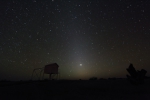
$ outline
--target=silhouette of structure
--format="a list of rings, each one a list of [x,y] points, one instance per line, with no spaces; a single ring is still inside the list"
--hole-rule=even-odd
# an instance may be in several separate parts
[[[128,74],[127,76],[128,80],[133,84],[135,85],[139,84],[143,84],[144,82],[145,76],[147,72],[146,70],[142,69],[140,70],[142,71],[138,71],[137,69],[137,72],[133,66],[133,64],[130,64],[128,68],[127,69],[128,73],[129,71],[130,77]]]
[[[54,79],[59,79],[59,75],[60,76],[58,71],[58,67],[59,67],[57,63],[54,63],[50,64],[44,66],[46,67],[38,68],[34,69],[32,73],[31,80],[35,74],[39,81],[41,79],[41,75],[43,72],[42,80],[44,78],[44,74],[49,74],[49,78],[50,80],[56,78]]]
[[[58,67],[59,67],[57,63],[53,63],[45,66],[43,75],[44,77],[44,74],[49,74],[49,79],[55,78],[54,77],[56,74],[57,76],[56,75],[57,79],[59,78]]]
[[[42,71],[43,73],[44,67],[41,68],[35,68],[32,73],[31,79],[32,81],[34,75],[35,76],[39,79],[37,80],[40,80],[41,76]]]

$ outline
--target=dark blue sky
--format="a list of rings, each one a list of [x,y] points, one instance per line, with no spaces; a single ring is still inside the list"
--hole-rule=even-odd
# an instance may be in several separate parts
[[[30,0],[26,1],[18,0],[6,0],[4,1],[0,1],[0,21],[1,25],[0,30],[0,42],[0,79],[21,80],[29,80],[31,76],[33,69],[36,68],[43,67],[48,64],[56,62],[60,66],[59,71],[62,79],[87,79],[91,77],[95,76],[99,78],[118,77],[125,77],[127,73],[126,69],[129,65],[131,63],[139,70],[143,68],[148,71],[147,75],[150,75],[149,71],[150,61],[149,63],[150,55],[150,24],[150,15],[149,11],[150,7],[150,0],[138,0],[134,1],[128,0],[44,0],[40,1],[36,0]]]

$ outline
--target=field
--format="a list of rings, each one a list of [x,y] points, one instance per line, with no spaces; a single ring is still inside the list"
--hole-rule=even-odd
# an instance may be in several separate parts
[[[71,80],[51,81],[32,81],[22,82],[24,81],[18,82],[0,82],[0,100],[48,100],[46,99],[53,100],[100,100],[150,100],[150,81],[149,79],[145,80],[145,84],[141,85],[135,85],[137,86],[132,85],[125,79],[118,79],[114,80],[90,80],[92,81],[86,80]]]

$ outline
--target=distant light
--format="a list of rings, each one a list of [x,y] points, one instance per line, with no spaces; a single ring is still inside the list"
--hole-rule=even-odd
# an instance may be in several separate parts
[[[82,64],[79,65],[82,66]]]

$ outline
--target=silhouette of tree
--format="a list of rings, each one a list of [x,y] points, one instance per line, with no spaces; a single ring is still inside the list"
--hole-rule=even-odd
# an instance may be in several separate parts
[[[127,71],[128,71],[130,75],[127,75],[128,80],[132,83],[130,84],[138,85],[139,84],[143,84],[144,82],[145,76],[147,72],[146,70],[142,69],[140,70],[142,71],[138,71],[137,69],[137,72],[133,66],[133,64],[130,64],[128,68],[127,67]]]

